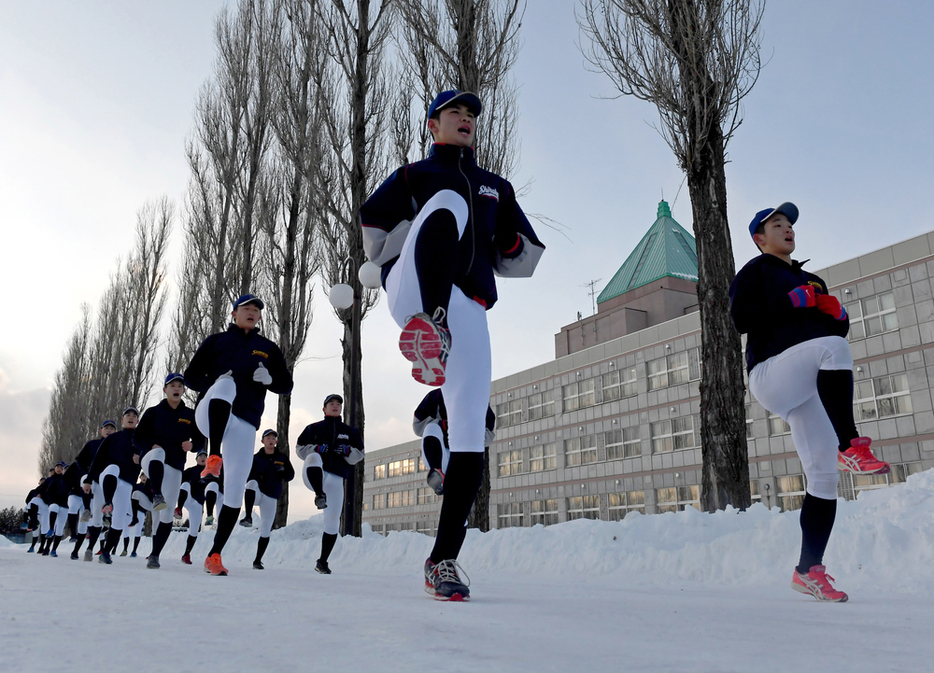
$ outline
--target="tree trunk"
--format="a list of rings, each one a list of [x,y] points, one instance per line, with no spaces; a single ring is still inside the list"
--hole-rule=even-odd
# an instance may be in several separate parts
[[[278,435],[278,450],[282,451],[291,462],[289,436],[289,430],[291,403],[291,393],[279,395],[276,430]],[[277,504],[276,513],[273,524],[273,529],[277,529],[287,525],[289,502],[289,482],[284,482],[282,494]]]
[[[732,256],[722,252],[732,250],[727,218],[723,136],[717,126],[710,132],[688,171],[688,185],[691,198],[698,259],[698,301],[700,310],[703,366],[700,389],[701,405],[701,439],[703,460],[701,490],[702,508],[711,512],[731,505],[744,510],[751,502],[745,429],[743,367],[740,337],[731,323],[729,304],[729,285],[735,274]]]

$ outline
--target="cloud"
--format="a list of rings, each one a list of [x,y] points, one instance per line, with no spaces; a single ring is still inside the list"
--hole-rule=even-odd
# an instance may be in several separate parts
[[[51,390],[45,387],[22,391],[13,389],[10,384],[10,378],[4,369],[0,369],[0,464],[4,465],[0,473],[0,507],[21,506],[26,493],[35,485],[38,475],[38,458],[42,423],[47,412]]]

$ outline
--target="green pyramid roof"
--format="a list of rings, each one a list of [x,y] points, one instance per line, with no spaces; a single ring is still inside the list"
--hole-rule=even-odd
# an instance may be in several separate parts
[[[606,301],[666,276],[696,281],[698,277],[696,246],[694,237],[672,218],[670,208],[666,201],[662,200],[658,208],[657,219],[636,247],[598,297],[597,303]]]

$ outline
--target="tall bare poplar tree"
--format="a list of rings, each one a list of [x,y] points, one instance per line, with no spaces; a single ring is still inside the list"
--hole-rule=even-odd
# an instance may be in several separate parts
[[[452,88],[477,93],[483,104],[483,112],[478,119],[476,135],[476,158],[479,165],[508,179],[518,164],[518,140],[515,133],[517,111],[515,87],[509,76],[519,50],[518,34],[527,3],[520,0],[399,0],[404,48],[407,52],[403,62],[408,64],[407,87],[420,90],[421,105],[415,113],[415,126],[422,131],[417,135],[406,129],[399,129],[419,139],[419,155],[424,155],[430,140],[424,123],[430,101],[442,90]],[[487,448],[483,478],[469,521],[470,526],[485,531],[490,529],[489,512],[490,482],[489,452]]]
[[[578,22],[589,43],[582,48],[589,62],[608,76],[620,92],[656,104],[661,120],[660,132],[685,172],[691,199],[698,258],[698,295],[702,332],[701,429],[703,463],[701,500],[708,512],[731,505],[742,509],[750,504],[747,445],[745,440],[741,341],[730,321],[728,289],[735,272],[727,216],[725,148],[741,121],[739,103],[754,87],[760,68],[760,23],[765,0],[582,0]]]
[[[353,287],[356,300],[350,309],[335,311],[343,326],[343,345],[345,420],[364,434],[365,422],[361,369],[360,327],[367,312],[376,302],[378,294],[361,286],[356,272],[365,261],[359,218],[359,208],[389,171],[382,135],[389,104],[388,82],[383,63],[391,22],[390,10],[394,0],[328,0],[323,16],[328,34],[328,50],[334,66],[321,84],[328,105],[325,110],[326,148],[321,159],[321,167],[325,172],[324,182],[333,188],[320,195],[327,197],[321,232],[323,251],[323,276],[328,287],[337,283],[347,283]],[[355,466],[353,482],[347,488],[345,512],[353,512],[352,521],[345,516],[343,532],[358,536],[362,535],[363,483],[364,461]]]

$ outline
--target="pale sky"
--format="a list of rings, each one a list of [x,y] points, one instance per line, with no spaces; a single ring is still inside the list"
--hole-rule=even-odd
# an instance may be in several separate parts
[[[38,476],[37,455],[52,382],[84,302],[95,308],[120,257],[130,250],[137,211],[149,200],[167,195],[181,207],[188,177],[183,148],[193,128],[194,101],[214,66],[213,19],[225,1],[139,3],[0,0],[3,17],[0,27],[0,286],[13,321],[0,335],[0,507],[20,504]],[[934,206],[929,198],[934,177],[934,132],[931,127],[934,7],[923,1],[774,0],[765,8],[762,54],[766,63],[756,87],[743,103],[745,121],[728,147],[728,207],[735,258],[740,265],[757,253],[745,230],[754,212],[790,199],[800,207],[797,256],[815,270],[934,229]],[[689,195],[672,153],[652,127],[657,121],[655,107],[632,98],[617,98],[606,76],[586,71],[571,0],[530,0],[521,33],[523,45],[514,73],[519,89],[521,167],[512,182],[527,191],[520,201],[527,212],[546,215],[566,226],[566,235],[539,225],[537,231],[548,247],[534,279],[500,281],[500,301],[490,313],[495,379],[554,358],[554,333],[591,309],[588,282],[602,290],[653,221],[661,195],[671,204],[674,219],[692,229]],[[366,443],[370,450],[411,440],[411,411],[427,390],[410,380],[408,363],[394,350],[397,330],[381,303],[363,326]],[[293,398],[293,437],[308,423],[318,420],[324,395],[341,389],[339,325],[321,296]],[[292,516],[310,515],[314,509],[300,482],[294,482]],[[274,425],[275,395],[268,395],[264,427]],[[183,239],[177,222],[175,251]]]

